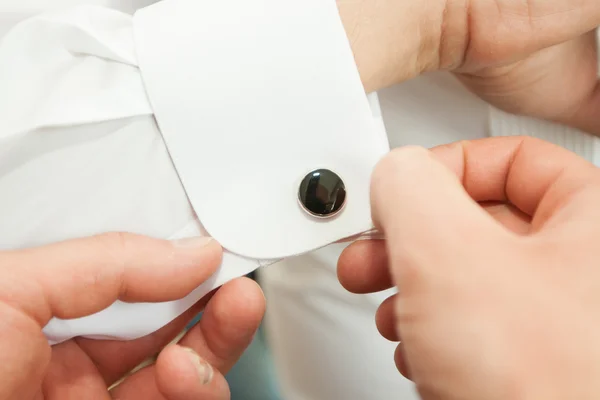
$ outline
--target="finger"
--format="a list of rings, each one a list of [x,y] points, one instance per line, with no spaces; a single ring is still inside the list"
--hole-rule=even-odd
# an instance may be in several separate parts
[[[209,302],[199,323],[190,330],[178,344],[193,350],[217,371],[224,375],[235,363],[251,342],[259,326],[265,311],[265,299],[259,286],[252,280],[245,278],[240,278],[226,284],[218,290]],[[125,400],[128,394],[143,392],[145,400],[157,400],[162,399],[162,394],[157,388],[155,366],[151,366],[133,374],[113,390],[113,397]]]
[[[521,235],[526,235],[530,233],[531,229],[531,217],[510,204],[495,202],[484,202],[480,204],[485,211],[493,218],[500,223],[506,228],[514,233]]]
[[[100,311],[118,300],[137,302],[157,302],[175,300],[185,296],[211,276],[219,266],[222,252],[219,244],[208,238],[197,238],[184,241],[172,242],[128,234],[107,234],[84,239],[74,240],[34,249],[1,253],[0,263],[14,266],[4,276],[0,284],[4,295],[17,307],[21,308],[43,326],[53,317],[68,319],[81,317]]]
[[[565,200],[591,182],[598,180],[598,171],[594,165],[565,149],[547,142],[532,138],[516,137],[503,137],[461,142],[432,149],[437,159],[453,171],[460,180],[471,197],[478,202],[492,201],[509,202],[525,214],[533,217],[532,227],[534,231],[540,228]]]
[[[106,390],[107,386],[102,378],[98,373],[96,367],[92,361],[82,353],[81,349],[72,341],[67,341],[53,347],[51,361],[47,368],[42,387],[43,398],[48,400],[79,399],[89,398],[91,393],[95,394],[95,399],[102,400],[106,400],[111,399]]]
[[[180,334],[192,319],[202,311],[212,295],[212,293],[206,296],[182,315],[162,329],[144,337],[131,341],[101,341],[82,338],[74,339],[84,355],[93,361],[96,366],[106,385],[110,386],[143,362],[148,358],[156,355],[168,344]],[[60,353],[55,345],[54,351],[58,358]]]
[[[227,383],[222,374],[199,356],[191,349],[176,345],[170,345],[160,354],[155,364],[145,368],[128,377],[126,381],[111,391],[112,398],[122,400],[222,400],[229,399],[229,391]]]
[[[376,313],[376,325],[378,330],[383,337],[390,341],[396,342],[400,341],[400,337],[397,331],[395,315],[395,307],[397,299],[397,295],[393,295],[385,300],[378,309]]]
[[[411,375],[405,354],[404,349],[404,343],[399,343],[395,351],[394,357],[397,368],[400,373],[407,379],[411,380]]]
[[[349,291],[356,294],[372,293],[390,289],[393,285],[392,279],[390,275],[385,242],[380,240],[361,240],[353,243],[344,250],[339,258],[337,271],[339,280],[343,287]],[[481,205],[493,218],[512,232],[523,235],[529,233],[531,218],[509,204],[487,203]]]
[[[160,355],[156,364],[156,380],[159,391],[169,400],[225,400],[230,398],[229,387],[223,375],[191,349],[180,346],[174,345],[165,349]]]
[[[391,288],[393,284],[388,265],[388,260],[385,241],[379,240],[362,240],[354,243],[347,247],[342,253],[338,261],[338,266],[337,270],[338,278],[344,288],[353,293],[361,294],[377,292]]]
[[[265,312],[266,302],[262,291],[256,282],[246,278],[240,278],[229,283],[221,288],[214,296],[208,304],[199,323],[190,330],[179,344],[191,348],[212,365],[224,374],[234,365],[252,341],[260,325]]]
[[[396,284],[401,282],[410,286],[414,285],[413,278],[427,275],[426,271],[433,273],[445,266],[452,265],[458,267],[467,266],[461,261],[467,259],[474,260],[480,257],[485,257],[492,243],[496,243],[502,238],[508,239],[510,236],[479,205],[470,198],[453,172],[447,168],[427,150],[413,147],[397,149],[381,161],[376,168],[372,180],[371,201],[374,221],[386,238],[391,272]]]

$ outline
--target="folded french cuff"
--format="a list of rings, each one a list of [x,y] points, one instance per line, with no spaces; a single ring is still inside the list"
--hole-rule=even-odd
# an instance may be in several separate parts
[[[165,0],[137,12],[134,18],[135,41],[139,65],[151,106],[176,170],[190,201],[204,228],[231,253],[253,259],[277,259],[304,253],[373,229],[369,201],[370,176],[374,166],[389,148],[376,97],[365,94],[334,0],[220,0]]]

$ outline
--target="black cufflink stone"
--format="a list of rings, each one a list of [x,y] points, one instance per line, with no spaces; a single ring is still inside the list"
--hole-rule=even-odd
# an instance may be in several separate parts
[[[325,169],[318,169],[309,173],[302,181],[299,188],[299,202],[303,209],[314,217],[323,218],[328,218],[337,215],[342,209],[346,201],[346,190],[345,185],[341,178],[331,170]]]

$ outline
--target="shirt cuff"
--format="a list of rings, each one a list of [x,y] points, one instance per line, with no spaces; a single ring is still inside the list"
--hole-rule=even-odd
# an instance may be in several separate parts
[[[370,215],[369,198],[370,174],[376,163],[389,149],[385,132],[373,112],[363,88],[344,29],[334,0],[226,0],[220,1],[165,0],[141,10],[134,16],[134,30],[139,66],[158,125],[189,200],[207,232],[233,253],[250,258],[282,258],[304,253],[373,228]],[[314,171],[324,170],[344,185],[343,209],[329,218],[317,218],[298,202],[303,180]]]

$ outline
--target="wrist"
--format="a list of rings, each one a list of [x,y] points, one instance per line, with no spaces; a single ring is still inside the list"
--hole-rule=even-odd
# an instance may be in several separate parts
[[[364,87],[367,92],[375,91],[412,78],[424,72],[435,70],[444,67],[444,60],[440,60],[441,40],[445,17],[447,0],[437,0],[410,2],[391,0],[374,1],[370,0],[336,0],[342,22],[345,28]]]

